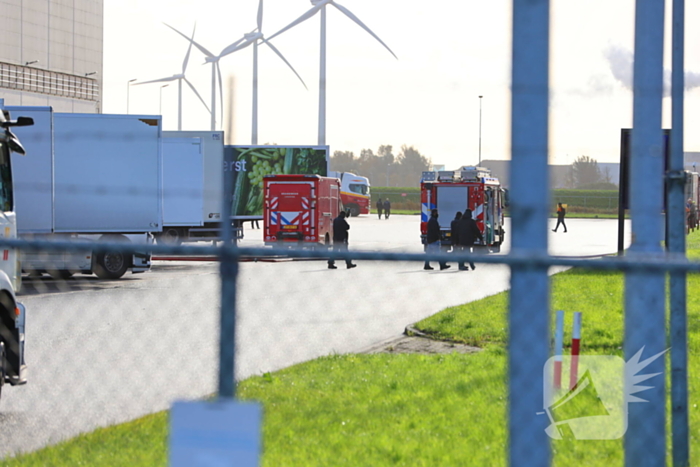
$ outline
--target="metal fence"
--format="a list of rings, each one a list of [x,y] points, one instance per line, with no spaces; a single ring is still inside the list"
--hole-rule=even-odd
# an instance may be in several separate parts
[[[27,277],[20,297],[28,307],[27,349],[34,375],[25,388],[4,391],[0,414],[2,455],[32,450],[95,428],[124,421],[158,410],[167,409],[175,399],[201,397],[214,391],[223,399],[236,398],[236,380],[330,353],[320,342],[333,335],[333,352],[348,352],[383,335],[382,316],[370,304],[384,294],[392,294],[398,306],[411,311],[410,302],[433,303],[452,288],[430,289],[421,286],[424,280],[405,277],[385,287],[386,272],[382,265],[409,261],[411,272],[427,259],[474,259],[483,265],[506,265],[510,273],[508,368],[508,463],[513,466],[546,466],[552,461],[547,419],[538,415],[546,396],[542,383],[542,368],[550,356],[550,267],[560,266],[622,271],[626,274],[624,355],[627,363],[643,348],[643,360],[666,351],[665,274],[671,276],[671,446],[667,446],[666,383],[658,383],[644,393],[648,404],[629,404],[629,423],[624,444],[626,466],[664,466],[670,448],[676,466],[688,465],[686,305],[685,273],[700,272],[700,264],[685,259],[683,184],[677,173],[682,170],[682,42],[682,30],[674,20],[674,59],[672,169],[669,173],[669,212],[670,232],[669,253],[661,250],[663,167],[656,148],[661,147],[663,1],[643,0],[637,1],[634,118],[631,171],[631,208],[634,242],[623,258],[580,259],[549,256],[547,238],[550,201],[547,167],[549,91],[549,1],[515,0],[513,14],[512,147],[510,252],[506,255],[479,256],[427,255],[417,249],[399,252],[353,250],[347,253],[266,248],[233,242],[231,231],[225,231],[220,246],[148,246],[154,256],[177,255],[184,261],[158,264],[150,274],[168,278],[149,285],[144,275],[109,283],[92,278],[56,280],[45,277]],[[305,272],[288,266],[294,259],[323,260],[330,258],[372,262],[377,271],[361,283],[319,276],[325,265]],[[136,247],[121,243],[83,244],[0,239],[0,248],[47,252],[120,251],[131,254]],[[658,373],[657,382],[667,379],[663,358],[649,364],[649,373]],[[192,268],[183,260],[190,256],[219,260]],[[353,322],[352,331],[340,331],[335,326],[342,320]],[[673,13],[682,19],[682,1],[675,0]],[[406,311],[406,325],[420,315]],[[266,260],[285,261],[268,268]],[[350,292],[356,301],[346,302]],[[340,307],[328,314],[331,305]]]

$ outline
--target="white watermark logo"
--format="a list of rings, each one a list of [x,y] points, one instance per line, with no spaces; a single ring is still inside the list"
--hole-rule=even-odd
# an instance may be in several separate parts
[[[639,385],[661,373],[640,374],[647,366],[665,353],[668,349],[640,362],[644,347],[627,362],[616,356],[562,356],[550,358],[545,364],[543,373],[544,379],[544,409],[551,422],[546,431],[551,438],[558,439],[600,440],[621,438],[626,432],[628,424],[628,403],[648,401],[634,395],[654,387],[648,383]],[[571,376],[562,382],[562,374]]]

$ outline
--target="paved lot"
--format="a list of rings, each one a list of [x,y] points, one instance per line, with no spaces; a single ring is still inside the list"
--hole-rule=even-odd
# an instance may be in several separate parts
[[[28,307],[27,334],[27,360],[30,367],[29,383],[24,387],[5,388],[0,406],[0,455],[38,448],[90,430],[168,408],[175,399],[202,397],[215,391],[217,378],[218,332],[220,289],[217,263],[157,262],[150,273],[128,276],[118,281],[101,281],[91,277],[78,277],[63,283],[47,278],[26,280],[22,299]],[[477,264],[477,271],[422,271],[422,263],[358,261],[358,268],[329,271],[322,261],[241,264],[238,282],[237,378],[275,370],[322,355],[358,351],[399,335],[406,326],[449,306],[474,300],[506,290],[510,280],[507,266]],[[387,221],[370,216],[351,219],[350,249],[421,252],[417,216],[393,216]],[[586,255],[615,252],[617,242],[615,221],[571,220],[568,234],[550,232],[551,254]],[[261,231],[247,229],[243,245],[261,245]]]

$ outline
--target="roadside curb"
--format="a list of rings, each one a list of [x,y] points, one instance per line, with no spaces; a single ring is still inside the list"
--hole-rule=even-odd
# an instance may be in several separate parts
[[[371,345],[363,348],[355,352],[361,354],[390,353],[394,354],[405,353],[418,353],[429,354],[452,353],[475,353],[484,349],[449,340],[440,340],[434,339],[428,335],[414,328],[413,325],[408,325],[402,334]]]

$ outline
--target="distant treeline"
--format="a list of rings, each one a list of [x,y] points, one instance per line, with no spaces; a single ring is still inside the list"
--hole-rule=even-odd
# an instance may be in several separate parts
[[[394,155],[392,145],[381,145],[376,154],[370,149],[363,149],[358,157],[352,151],[335,151],[330,159],[330,170],[341,172],[349,172],[368,177],[371,185],[377,185],[399,187],[419,187],[422,172],[430,169],[431,161],[412,146],[403,145],[398,154]]]

